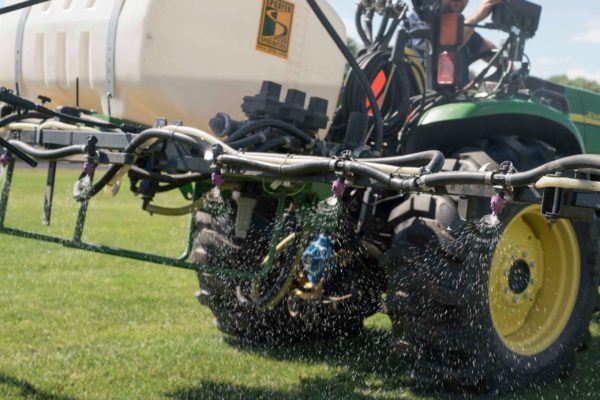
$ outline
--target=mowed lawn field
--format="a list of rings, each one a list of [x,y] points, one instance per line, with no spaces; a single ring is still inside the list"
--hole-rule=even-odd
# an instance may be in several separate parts
[[[27,240],[0,236],[0,399],[64,400],[69,399],[426,399],[462,397],[417,392],[412,389],[402,360],[395,356],[391,344],[390,322],[385,315],[377,315],[366,321],[364,334],[351,340],[309,343],[270,349],[240,343],[213,328],[211,311],[199,305],[194,296],[198,286],[193,272],[83,252]],[[86,240],[178,257],[185,245],[188,218],[151,217],[140,210],[141,200],[134,198],[124,186],[118,197],[112,199],[102,194],[91,203]],[[67,236],[71,235],[77,209],[69,194],[77,173],[72,171],[61,172],[56,191],[56,203],[51,228],[41,226],[45,173],[20,167],[16,174],[6,225]],[[577,370],[571,379],[539,391],[502,397],[508,399],[600,399],[600,330],[594,323],[592,348],[578,356]],[[176,193],[157,199],[161,205],[184,204],[183,198]]]

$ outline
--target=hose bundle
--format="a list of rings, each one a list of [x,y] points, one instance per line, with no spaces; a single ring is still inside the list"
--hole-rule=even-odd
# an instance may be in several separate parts
[[[409,109],[412,87],[409,72],[409,67],[402,62],[394,68],[390,61],[391,51],[387,50],[377,50],[363,54],[356,60],[370,82],[373,82],[373,87],[384,121],[384,137],[389,138],[396,135],[403,125]],[[350,72],[346,80],[343,98],[343,107],[350,112],[357,112],[372,115],[372,111],[366,93],[357,80],[356,74]]]
[[[410,80],[413,73],[410,63],[404,56],[405,41],[397,40],[396,47],[401,46],[392,53],[389,45],[407,11],[407,7],[396,5],[390,2],[380,11],[375,3],[362,1],[358,4],[356,15],[356,27],[366,49],[357,59],[358,64],[370,83],[377,100],[377,104],[381,109],[384,126],[384,131],[383,135],[385,139],[395,138],[402,127],[409,110],[410,96],[415,93],[416,82]],[[374,114],[371,103],[364,88],[360,85],[356,71],[352,70],[348,73],[344,89],[342,104],[348,115],[353,112],[359,112],[370,116]],[[373,18],[376,12],[382,15],[380,25],[376,36],[373,31]]]

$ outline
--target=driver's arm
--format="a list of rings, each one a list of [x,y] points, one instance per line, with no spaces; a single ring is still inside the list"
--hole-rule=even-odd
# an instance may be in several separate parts
[[[504,0],[481,0],[481,1],[476,11],[469,17],[465,19],[463,46],[468,42],[474,33],[475,29],[472,25],[476,25],[480,23],[484,20],[491,14],[493,7],[499,4]],[[482,48],[481,51],[489,50],[494,48],[493,44],[487,41],[486,45],[490,43],[493,47],[486,48]]]

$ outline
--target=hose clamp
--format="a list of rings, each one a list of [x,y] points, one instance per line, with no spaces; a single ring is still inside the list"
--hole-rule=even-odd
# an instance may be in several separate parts
[[[485,176],[484,182],[486,186],[492,186],[493,184],[493,180],[495,173],[494,171],[489,171]]]
[[[505,175],[505,179],[504,186],[507,191],[512,193],[514,189],[513,185],[512,184],[512,178],[514,174],[515,173],[510,172],[506,174]]]
[[[423,192],[432,192],[433,190],[433,189],[426,185],[424,181],[423,180],[419,178],[420,179],[414,179],[413,184],[416,185],[419,190]]]

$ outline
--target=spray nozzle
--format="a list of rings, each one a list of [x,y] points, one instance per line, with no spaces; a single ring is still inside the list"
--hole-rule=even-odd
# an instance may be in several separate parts
[[[497,217],[500,215],[504,208],[506,203],[506,201],[503,193],[498,193],[491,198],[490,205],[492,216]]]
[[[92,190],[92,181],[98,164],[91,162],[84,162],[83,170],[75,184],[72,193],[73,197],[76,201],[81,202],[89,200],[91,196]]]
[[[225,180],[223,176],[220,172],[213,172],[211,176],[211,181],[214,186],[218,187],[222,186],[225,182]]]
[[[332,195],[337,198],[340,198],[343,194],[345,190],[345,185],[343,179],[339,178],[333,182],[332,187]]]

